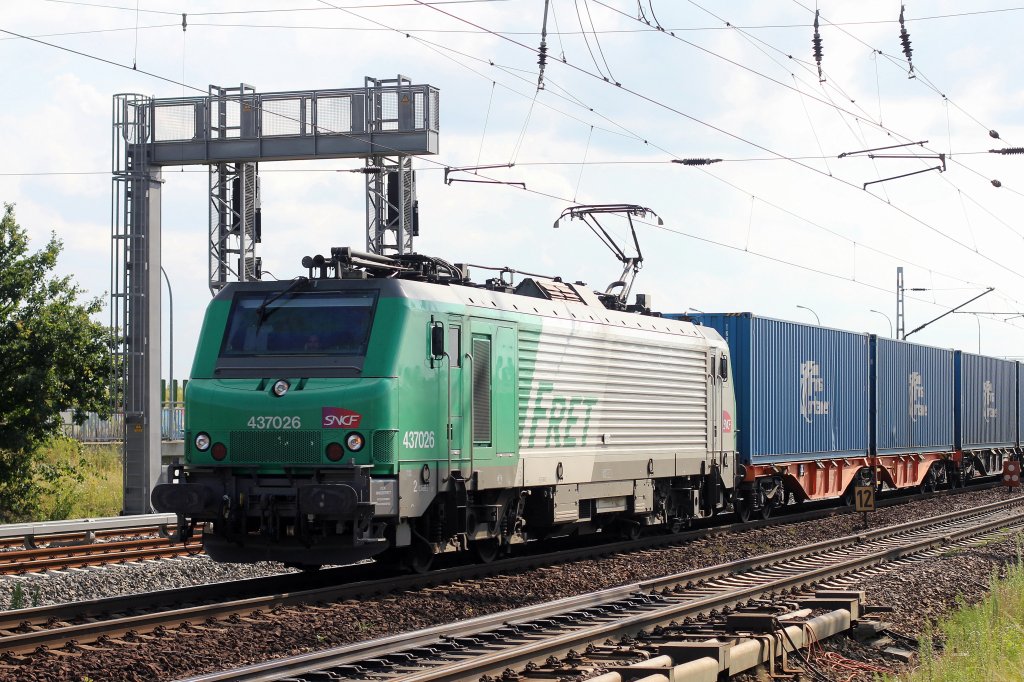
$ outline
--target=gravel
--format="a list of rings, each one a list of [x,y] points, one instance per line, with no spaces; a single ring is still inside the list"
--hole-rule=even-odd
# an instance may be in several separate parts
[[[594,559],[354,602],[302,607],[285,607],[216,625],[190,626],[120,645],[113,657],[109,650],[86,650],[73,657],[57,655],[35,657],[30,665],[5,667],[0,661],[0,682],[92,678],[96,680],[148,680],[173,679],[326,648],[445,623],[744,558],[859,532],[863,528],[860,515],[843,516],[730,534],[692,542],[683,546]],[[225,580],[239,567],[219,567],[200,558],[140,566],[99,569],[87,581],[79,578],[61,582],[66,598],[88,598],[108,594],[194,584],[211,578],[196,578],[216,569]],[[989,490],[883,508],[871,515],[871,527],[895,524],[977,506],[1004,498],[1005,492]],[[925,595],[936,600],[933,610],[923,606],[915,579],[888,581],[877,597],[878,603],[902,593],[915,612],[937,613],[963,591],[964,573]],[[990,571],[977,566],[963,568],[972,572],[983,585]],[[106,577],[108,571],[133,570],[118,580]],[[143,583],[150,570],[159,574],[150,587]],[[167,563],[190,567],[179,570],[158,567]],[[963,561],[967,553],[949,559]],[[36,579],[41,585],[55,578]],[[247,570],[269,570],[264,565]],[[927,569],[944,573],[934,565]]]
[[[16,576],[0,576],[0,610],[11,609],[16,587],[20,584],[24,607],[83,601],[114,596],[179,588],[209,583],[267,576],[294,571],[275,563],[266,562],[254,564],[218,564],[202,554],[185,557],[116,564]]]
[[[1016,534],[999,541],[965,549],[944,552],[938,560],[914,564],[911,571],[906,568],[886,571],[868,581],[852,583],[851,589],[865,590],[867,603],[893,607],[895,611],[883,615],[882,619],[896,633],[918,640],[926,631],[936,635],[935,623],[963,605],[973,605],[987,597],[989,583],[993,575],[1005,578],[1007,565],[1018,561],[1018,549],[1024,534]],[[825,664],[836,673],[830,677],[851,682],[870,682],[877,679],[871,671],[847,667],[853,661],[880,667],[891,675],[909,672],[918,662],[916,654],[908,661],[882,653],[878,649],[847,637],[837,637],[825,643],[825,651],[849,660],[835,665]],[[912,644],[901,644],[900,648],[913,649]]]

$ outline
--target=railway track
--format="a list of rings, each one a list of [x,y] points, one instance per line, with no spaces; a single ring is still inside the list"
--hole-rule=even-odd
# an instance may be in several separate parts
[[[155,631],[199,624],[225,623],[249,617],[253,614],[267,614],[277,608],[304,604],[334,602],[480,578],[542,566],[684,543],[703,537],[828,516],[841,510],[817,510],[757,523],[737,524],[593,547],[581,547],[535,556],[514,557],[485,565],[461,566],[440,570],[428,575],[407,575],[368,579],[379,576],[379,569],[372,565],[327,569],[315,574],[293,574],[134,595],[0,613],[0,654],[6,653],[8,660],[25,661],[40,651],[59,649],[72,652],[82,645],[101,646],[104,641],[117,643],[122,637],[133,637]],[[872,533],[887,533],[884,529]]]
[[[168,537],[152,536],[121,540],[98,541],[86,544],[52,545],[30,549],[16,549],[0,552],[0,575],[10,575],[57,570],[135,561],[193,555],[202,553],[201,538],[197,536],[184,544]]]
[[[834,592],[803,593],[808,587],[845,575],[844,583],[859,573],[886,565],[928,560],[939,553],[1009,529],[1024,530],[1024,498],[1017,497],[976,508],[739,561],[424,630],[247,667],[188,678],[190,682],[297,680],[404,680],[408,682],[448,682],[492,676],[499,679],[528,670],[531,677],[595,671],[602,682],[623,682],[627,680],[716,679],[723,664],[729,673],[740,672],[724,654],[712,663],[695,659],[691,649],[679,643],[713,636],[719,624],[739,619],[749,631],[753,621],[741,617],[744,611],[774,635],[787,624],[774,614],[783,612],[779,601],[803,608],[802,628],[807,626],[812,611],[844,606],[824,620],[857,617],[858,595]],[[815,618],[815,628],[832,626]],[[756,644],[767,635],[751,634]]]
[[[0,525],[0,575],[13,575],[134,561],[190,555],[202,552],[200,536],[183,545],[177,541],[171,529],[176,523],[176,517],[164,514],[156,514],[133,517],[115,517],[21,524]]]

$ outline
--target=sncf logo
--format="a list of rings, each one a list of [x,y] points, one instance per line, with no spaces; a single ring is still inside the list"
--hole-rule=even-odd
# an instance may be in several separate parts
[[[362,417],[359,413],[344,408],[330,407],[322,407],[322,428],[358,428]]]

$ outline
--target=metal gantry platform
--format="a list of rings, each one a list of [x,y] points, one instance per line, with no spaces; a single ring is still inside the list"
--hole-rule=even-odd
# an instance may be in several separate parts
[[[394,79],[366,78],[362,88],[257,93],[252,86],[210,87],[208,96],[181,98],[152,98],[137,94],[117,94],[113,99],[111,307],[110,324],[120,334],[113,379],[118,409],[125,413],[124,514],[138,514],[150,511],[149,493],[160,475],[160,375],[161,371],[160,270],[161,167],[203,164],[209,166],[209,286],[214,293],[231,281],[259,280],[262,262],[255,249],[261,240],[258,162],[350,158],[365,158],[366,196],[366,250],[381,254],[410,252],[416,229],[415,182],[411,157],[438,152],[439,91],[430,85],[415,85],[401,75]]]

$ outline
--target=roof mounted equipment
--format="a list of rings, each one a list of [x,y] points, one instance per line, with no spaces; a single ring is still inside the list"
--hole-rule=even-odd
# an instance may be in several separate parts
[[[580,218],[609,249],[624,266],[619,279],[611,283],[600,297],[605,305],[612,309],[625,310],[631,289],[643,261],[632,217],[645,218],[650,215],[656,218],[659,226],[665,223],[652,209],[633,204],[601,204],[599,205],[577,205],[565,209],[553,225],[557,229],[561,220],[567,217],[571,219]],[[597,216],[604,214],[623,214],[628,221],[636,256],[627,256],[625,250],[620,247],[598,220]]]

